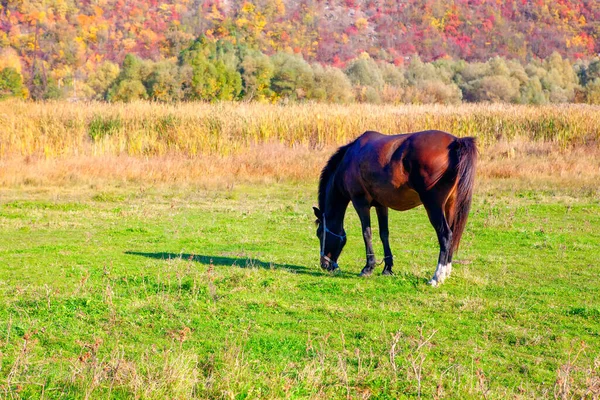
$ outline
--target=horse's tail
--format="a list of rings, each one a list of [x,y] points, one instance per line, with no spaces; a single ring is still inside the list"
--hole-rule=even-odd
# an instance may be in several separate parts
[[[477,153],[476,141],[474,137],[457,138],[455,150],[457,154],[458,163],[457,168],[457,178],[458,180],[454,214],[450,224],[450,228],[452,232],[452,251],[457,251],[466,224],[471,205],[474,184]]]

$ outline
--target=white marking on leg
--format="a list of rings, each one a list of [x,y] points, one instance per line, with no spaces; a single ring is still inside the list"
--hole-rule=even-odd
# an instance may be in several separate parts
[[[432,278],[429,282],[430,285],[434,287],[442,283],[445,278],[445,266],[441,264],[438,264],[435,272],[433,277]]]

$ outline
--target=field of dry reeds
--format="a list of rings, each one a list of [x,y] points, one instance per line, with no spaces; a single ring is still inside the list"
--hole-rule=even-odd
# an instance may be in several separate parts
[[[481,154],[479,174],[483,178],[511,179],[588,185],[600,178],[600,107],[581,105],[546,106],[486,105],[444,105],[401,106],[301,104],[275,105],[244,103],[188,103],[174,104],[140,103],[124,104],[8,101],[0,104],[0,185],[84,183],[107,180],[159,183],[192,183],[199,184],[312,179],[316,177],[325,160],[335,147],[345,143],[366,130],[376,130],[386,133],[399,133],[430,129],[444,130],[459,136],[477,136]]]

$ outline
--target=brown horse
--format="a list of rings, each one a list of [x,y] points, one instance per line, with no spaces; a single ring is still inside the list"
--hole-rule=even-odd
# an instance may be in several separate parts
[[[437,269],[429,283],[434,286],[442,283],[450,275],[453,252],[457,250],[467,219],[472,198],[477,152],[474,137],[458,138],[443,131],[427,131],[391,136],[368,130],[351,143],[339,148],[323,169],[320,177],[318,198],[319,208],[313,208],[317,219],[317,235],[320,239],[322,268],[331,271],[338,268],[337,261],[346,242],[346,235],[343,224],[345,214],[348,204],[352,203],[360,218],[366,250],[366,264],[360,275],[367,276],[371,274],[376,264],[372,243],[370,208],[375,207],[378,219],[385,260],[384,275],[392,275],[393,258],[389,243],[388,208],[401,211],[407,210],[423,204],[436,231],[440,247]]]

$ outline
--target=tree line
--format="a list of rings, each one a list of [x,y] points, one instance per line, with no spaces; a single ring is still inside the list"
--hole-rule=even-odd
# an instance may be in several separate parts
[[[31,98],[37,100],[50,99],[103,100],[111,102],[127,102],[137,100],[149,100],[161,102],[192,101],[248,101],[271,102],[308,101],[340,103],[363,102],[372,103],[411,104],[477,102],[498,102],[532,104],[579,102],[600,104],[600,59],[569,61],[556,52],[543,60],[533,60],[526,63],[494,56],[485,62],[468,62],[460,60],[442,59],[425,63],[416,56],[396,63],[375,60],[364,52],[341,68],[308,62],[299,54],[280,52],[269,55],[243,45],[236,45],[226,40],[214,40],[201,36],[175,58],[160,61],[144,60],[133,54],[126,55],[121,65],[108,61],[101,62],[96,69],[80,80],[77,76],[59,81],[35,75],[29,89],[25,85],[14,55],[9,48],[0,53],[0,98],[15,97]]]

